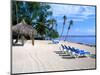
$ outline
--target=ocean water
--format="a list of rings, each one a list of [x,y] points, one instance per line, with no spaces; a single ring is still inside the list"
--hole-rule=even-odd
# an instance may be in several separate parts
[[[82,37],[74,36],[76,37],[72,36],[73,37],[69,36],[71,37],[67,37],[66,41],[78,43],[81,43],[91,45],[96,45],[96,37],[94,36],[86,36]],[[57,38],[59,40],[65,40],[65,39],[64,35],[63,37]]]

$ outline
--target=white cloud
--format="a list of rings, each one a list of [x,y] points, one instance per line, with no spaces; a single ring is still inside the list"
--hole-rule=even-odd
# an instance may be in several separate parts
[[[81,19],[73,19],[74,22],[79,21],[83,21],[83,19],[79,18]]]
[[[53,15],[54,17],[61,16],[62,17],[64,15],[68,16],[66,17],[70,17],[74,18],[75,21],[81,21],[85,20],[89,18],[90,18],[91,14],[92,16],[95,15],[95,8],[94,7],[86,6],[70,5],[66,5],[56,4],[50,4],[51,6],[51,10],[53,11]],[[78,18],[78,19],[77,20],[77,18]],[[81,19],[82,20],[80,20],[80,19]]]
[[[85,29],[83,32],[83,30],[79,28],[76,28],[72,31],[75,33],[80,33],[84,34],[95,35],[95,29],[93,28]]]
[[[88,29],[87,32],[90,33],[95,33],[95,29]]]

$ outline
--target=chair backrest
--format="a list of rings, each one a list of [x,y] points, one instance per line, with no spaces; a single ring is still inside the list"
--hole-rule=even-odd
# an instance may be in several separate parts
[[[75,49],[75,53],[78,53],[79,55],[80,51],[79,49]]]
[[[67,51],[68,50],[70,49],[65,45],[64,45]]]
[[[75,53],[76,49],[73,47],[72,48],[72,49]]]
[[[70,51],[72,51],[74,50],[69,46],[68,47]]]
[[[61,44],[61,47],[64,49],[62,50],[66,49],[64,45]]]

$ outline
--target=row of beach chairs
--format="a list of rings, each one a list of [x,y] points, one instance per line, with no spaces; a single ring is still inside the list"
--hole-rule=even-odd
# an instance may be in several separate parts
[[[60,51],[55,52],[60,55],[58,56],[62,56],[62,58],[81,58],[88,57],[90,54],[91,53],[84,50],[81,50],[77,48],[77,49],[73,47],[68,46],[61,44]]]

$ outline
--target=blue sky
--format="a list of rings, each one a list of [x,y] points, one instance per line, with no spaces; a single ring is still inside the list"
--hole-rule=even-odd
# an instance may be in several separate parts
[[[50,10],[52,10],[53,14],[53,19],[54,17],[57,21],[58,27],[57,27],[59,34],[61,34],[63,21],[63,16],[66,15],[67,17],[67,19],[63,34],[64,35],[66,35],[67,30],[70,19],[71,20],[75,21],[74,22],[74,23],[70,30],[69,35],[95,35],[95,17],[96,19],[95,14],[95,7],[93,6],[87,6],[73,5],[69,5],[55,4],[50,4],[51,8]]]

